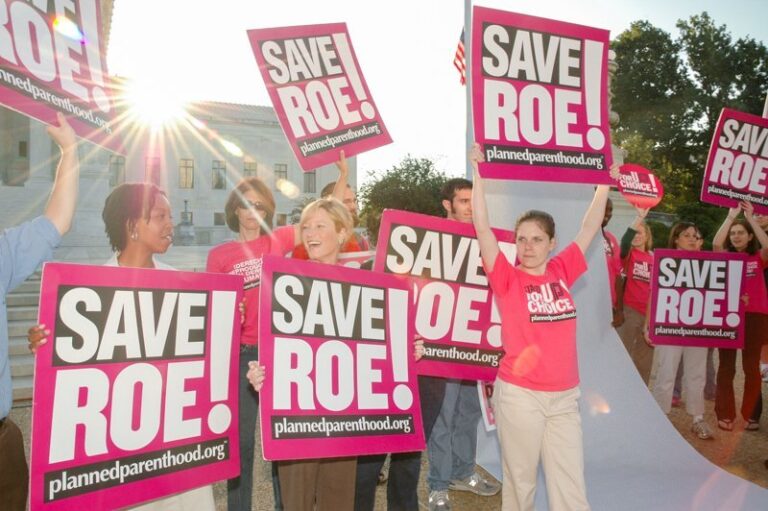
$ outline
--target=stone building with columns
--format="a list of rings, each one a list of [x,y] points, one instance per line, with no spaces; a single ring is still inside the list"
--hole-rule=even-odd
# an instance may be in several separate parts
[[[74,225],[56,255],[61,260],[99,263],[109,256],[101,215],[105,197],[115,185],[128,181],[152,181],[167,191],[177,223],[176,244],[210,246],[231,238],[234,234],[224,224],[224,205],[229,193],[241,177],[257,176],[266,182],[275,195],[276,207],[275,224],[287,224],[293,210],[309,197],[316,197],[324,185],[336,179],[337,171],[333,164],[305,173],[295,159],[271,107],[208,102],[189,105],[189,111],[197,121],[193,124],[185,120],[178,128],[152,133],[147,131],[127,141],[125,155],[117,155],[83,140],[79,146],[81,165],[80,193]],[[41,214],[51,188],[59,150],[48,136],[44,124],[7,109],[0,108],[0,228],[5,228]],[[356,161],[351,158],[351,186],[355,187]]]

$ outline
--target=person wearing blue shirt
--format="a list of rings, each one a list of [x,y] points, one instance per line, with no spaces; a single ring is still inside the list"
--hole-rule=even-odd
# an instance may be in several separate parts
[[[25,510],[28,492],[28,470],[21,431],[8,417],[12,402],[12,388],[9,357],[9,346],[6,301],[6,296],[36,270],[43,261],[50,259],[61,238],[70,228],[76,205],[79,174],[79,162],[77,152],[77,140],[73,130],[62,114],[58,114],[58,126],[48,126],[48,133],[61,149],[61,155],[52,190],[43,215],[4,231],[0,236],[0,297],[2,301],[0,308],[0,493],[6,510]]]

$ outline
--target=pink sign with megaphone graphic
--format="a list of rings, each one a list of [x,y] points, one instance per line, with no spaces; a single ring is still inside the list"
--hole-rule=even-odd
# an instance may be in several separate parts
[[[629,163],[621,166],[618,182],[618,188],[623,197],[632,205],[640,208],[649,209],[654,207],[662,200],[664,192],[663,186],[660,180],[649,170],[639,165]]]

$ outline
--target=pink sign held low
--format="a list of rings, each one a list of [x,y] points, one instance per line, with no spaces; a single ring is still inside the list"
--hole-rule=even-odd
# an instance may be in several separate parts
[[[604,184],[612,184],[608,169],[612,163],[607,96],[607,75],[609,31],[515,13],[475,6],[473,10],[472,35],[472,64],[471,75],[475,138],[482,148],[486,162],[480,164],[480,175],[488,178]]]
[[[620,167],[620,175],[618,181],[618,188],[623,197],[632,205],[640,208],[649,209],[655,207],[662,200],[664,191],[661,181],[649,170],[639,165],[633,164],[625,164]]]
[[[114,114],[110,91],[111,86],[104,62],[102,47],[100,2],[96,0],[72,0],[68,2],[32,2],[21,0],[6,0],[0,6],[0,104],[48,124],[57,124],[55,112],[62,112],[78,135],[113,151],[121,151],[121,141],[114,136],[112,122]]]
[[[265,460],[305,459],[416,451],[424,449],[425,445],[413,355],[412,298],[408,284],[388,275],[338,266],[266,256],[263,263],[260,294],[259,359],[266,369],[267,377],[260,394],[262,447]]]
[[[768,119],[735,110],[724,108],[721,113],[713,136],[701,191],[701,201],[725,207],[735,207],[743,200],[753,203],[755,213],[768,214],[768,125]]]
[[[30,501],[32,510],[117,509],[209,484],[239,474],[237,383],[240,316],[236,309],[242,294],[242,279],[236,276],[53,263],[47,263],[43,270],[39,321],[53,331],[36,355],[32,426]]]
[[[654,252],[649,334],[654,344],[742,349],[744,342],[744,303],[741,297],[743,293],[746,255],[727,252],[700,252],[659,249]]]
[[[302,169],[308,171],[338,160],[340,150],[344,150],[347,157],[390,143],[391,139],[373,99],[355,55],[345,23],[248,30],[250,42],[279,121]]]
[[[385,210],[382,216],[374,270],[404,277],[415,288],[415,333],[423,338],[425,345],[425,355],[416,365],[419,374],[462,379],[491,380],[495,378],[503,352],[501,336],[501,319],[484,271],[474,228],[471,224],[447,219],[395,210]],[[494,229],[500,247],[511,262],[516,256],[513,232]]]

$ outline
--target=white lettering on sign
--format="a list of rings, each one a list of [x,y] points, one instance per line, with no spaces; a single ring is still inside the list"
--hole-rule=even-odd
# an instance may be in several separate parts
[[[169,363],[164,386],[161,371],[151,364],[141,363],[131,364],[118,373],[113,383],[103,371],[93,368],[68,369],[57,372],[54,392],[55,398],[51,420],[51,443],[49,455],[49,464],[74,459],[78,427],[84,429],[84,451],[87,456],[97,456],[107,452],[108,438],[120,449],[135,450],[148,446],[160,433],[160,424],[164,418],[163,441],[167,442],[200,436],[200,417],[184,418],[185,410],[196,402],[196,390],[186,390],[190,381],[203,376],[203,360]],[[133,415],[139,416],[138,428],[133,428]],[[138,388],[142,389],[142,400],[134,399]],[[110,414],[105,411],[108,403],[111,403]]]
[[[24,2],[20,1],[3,2],[0,6],[0,58],[22,69],[41,82],[59,85],[62,90],[85,102],[93,102],[102,112],[107,113],[112,109],[106,91],[101,59],[96,0],[86,0],[72,1],[58,0],[54,3],[54,11],[49,11],[49,1]],[[74,24],[83,35],[82,40],[56,31],[51,20],[53,16],[65,17],[69,22]]]
[[[205,315],[193,315],[193,308],[205,308],[207,295],[199,292],[182,293],[178,292],[163,292],[160,313],[155,317],[153,293],[148,291],[124,290],[112,290],[112,301],[105,320],[97,324],[84,313],[102,312],[102,298],[96,290],[85,287],[77,287],[67,291],[62,297],[59,304],[59,316],[62,323],[72,331],[74,335],[57,335],[55,339],[55,353],[64,363],[79,364],[94,359],[99,362],[113,360],[117,348],[125,349],[125,359],[151,358],[161,356],[166,348],[168,333],[173,325],[175,332],[172,349],[174,356],[202,355],[204,351],[204,343],[190,341],[190,334],[194,331],[204,329]]]
[[[324,132],[329,132],[358,123],[364,118],[369,120],[375,118],[375,109],[369,98],[357,69],[347,34],[343,33],[281,40],[269,40],[261,43],[260,52],[266,63],[268,77],[276,86],[276,92],[294,136],[299,138]]]

